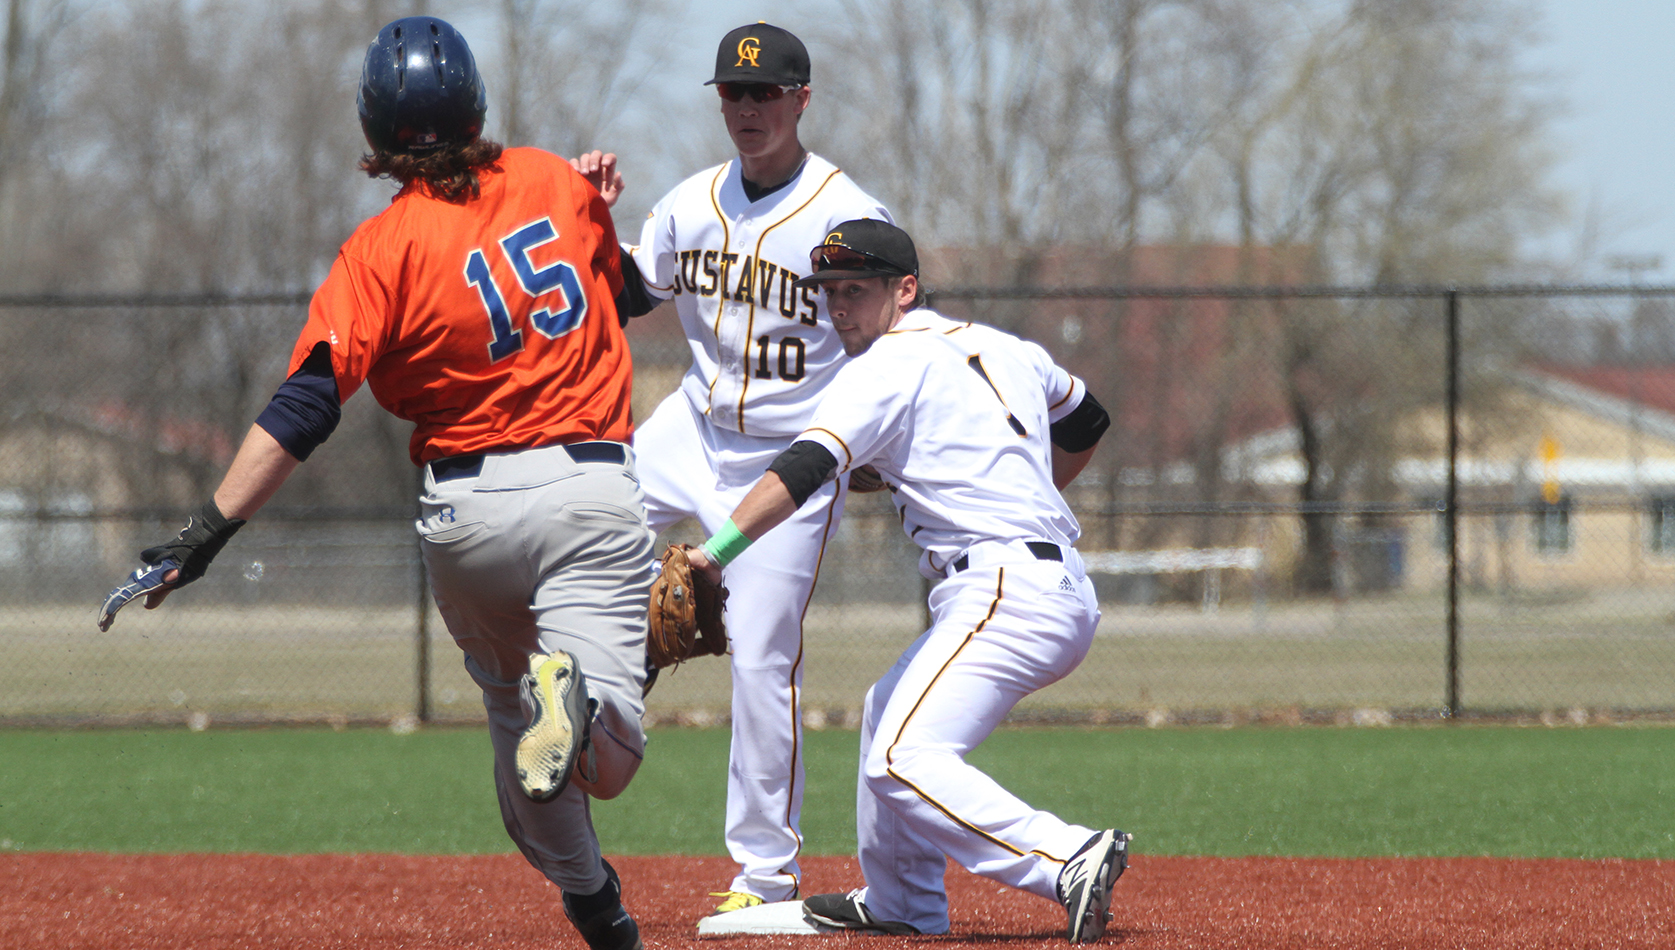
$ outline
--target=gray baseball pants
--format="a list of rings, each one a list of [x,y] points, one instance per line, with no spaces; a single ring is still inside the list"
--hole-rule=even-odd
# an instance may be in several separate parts
[[[436,604],[484,698],[495,756],[495,780],[506,830],[528,861],[564,892],[594,893],[607,881],[589,811],[589,797],[613,798],[628,785],[643,758],[642,699],[647,603],[653,573],[652,542],[630,448],[623,447],[624,462],[577,461],[565,445],[482,456],[481,470],[463,475],[428,465],[418,530]],[[526,722],[518,700],[518,681],[529,668],[529,654],[561,651],[575,655],[596,708],[590,731],[590,745],[565,792],[550,802],[537,803],[523,795],[515,774],[515,747]]]

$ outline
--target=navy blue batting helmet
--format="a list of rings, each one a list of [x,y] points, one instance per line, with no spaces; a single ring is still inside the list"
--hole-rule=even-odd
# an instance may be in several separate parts
[[[484,84],[465,39],[453,26],[435,17],[415,16],[396,20],[382,28],[366,53],[357,104],[362,128],[368,143],[376,150],[392,153],[424,153],[455,143],[468,143],[480,135],[487,106]]]

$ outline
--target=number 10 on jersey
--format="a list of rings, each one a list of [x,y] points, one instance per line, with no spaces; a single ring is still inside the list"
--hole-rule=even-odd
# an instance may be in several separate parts
[[[806,346],[803,340],[794,336],[787,336],[778,340],[778,374],[780,379],[789,382],[799,382],[806,374]],[[767,334],[756,339],[756,366],[753,376],[759,379],[771,379],[775,376],[770,368],[770,351],[772,340]]]
[[[558,235],[549,218],[542,218],[503,237],[498,242],[513,270],[522,291],[532,299],[558,290],[562,295],[559,307],[531,310],[528,320],[543,336],[553,339],[570,332],[580,325],[587,313],[587,300],[574,267],[567,262],[559,261],[537,270],[529,258],[530,250],[557,239]],[[502,293],[494,279],[481,248],[470,251],[464,270],[467,284],[477,290],[488,317],[492,334],[489,350],[491,362],[497,362],[521,351],[524,347],[522,331],[513,327],[511,316]]]

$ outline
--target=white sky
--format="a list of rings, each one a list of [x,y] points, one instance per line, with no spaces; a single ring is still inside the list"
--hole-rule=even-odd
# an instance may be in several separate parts
[[[1675,273],[1675,3],[1668,0],[1539,0],[1546,40],[1531,58],[1531,65],[1553,74],[1553,89],[1568,103],[1567,114],[1553,126],[1560,157],[1554,181],[1574,195],[1579,225],[1593,208],[1601,263],[1580,275],[1591,279],[1621,281],[1629,274],[1609,265],[1610,256],[1661,257],[1661,267],[1645,272],[1644,279],[1666,284]],[[1573,250],[1567,246],[1554,249],[1561,254]]]

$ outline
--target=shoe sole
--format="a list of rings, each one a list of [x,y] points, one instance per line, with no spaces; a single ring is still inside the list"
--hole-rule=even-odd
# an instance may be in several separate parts
[[[918,936],[920,931],[905,925],[895,927],[839,921],[804,910],[805,919],[817,925],[840,929],[848,931],[899,936]]]
[[[1115,831],[1106,831],[1094,847],[1102,851],[1099,865],[1080,894],[1076,895],[1076,906],[1071,917],[1072,923],[1068,936],[1071,944],[1098,942],[1105,933],[1115,882],[1125,868],[1127,834]]]
[[[585,720],[586,694],[583,677],[572,656],[560,651],[547,657],[521,680],[521,694],[529,709],[530,723],[518,739],[515,762],[520,787],[526,796],[537,802],[552,801],[567,788],[580,746],[579,733]]]

